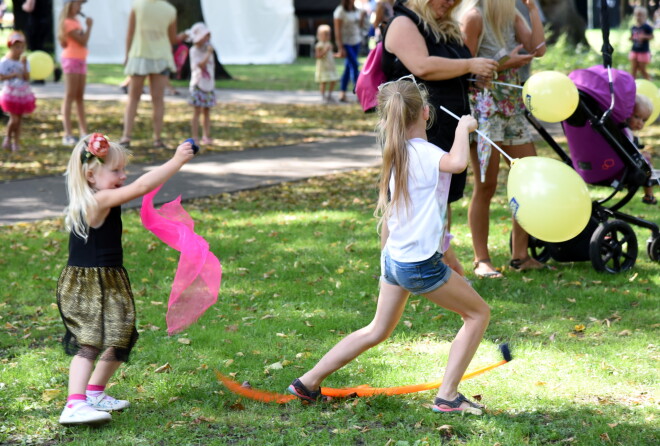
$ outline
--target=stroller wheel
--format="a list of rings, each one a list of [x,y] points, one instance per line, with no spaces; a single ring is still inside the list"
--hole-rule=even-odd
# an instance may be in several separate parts
[[[660,261],[660,237],[654,237],[656,238],[650,237],[647,242],[647,251],[649,258],[653,261]]]
[[[547,242],[538,239],[530,235],[528,237],[528,250],[530,257],[542,263],[546,263],[551,258],[551,254],[548,248]],[[513,252],[512,243],[512,233],[510,233],[509,246],[510,252]]]
[[[595,270],[612,273],[616,273],[630,269],[634,266],[638,252],[637,238],[631,226],[626,223],[619,220],[600,223],[592,235],[589,246],[590,258]]]

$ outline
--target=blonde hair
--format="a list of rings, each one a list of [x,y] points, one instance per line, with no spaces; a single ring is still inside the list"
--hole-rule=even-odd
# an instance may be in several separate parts
[[[374,215],[379,218],[379,228],[390,215],[393,208],[399,212],[403,209],[410,210],[410,197],[408,189],[408,168],[409,160],[407,146],[407,129],[419,119],[424,107],[428,105],[428,94],[423,85],[418,85],[414,82],[402,79],[384,84],[378,94],[378,111],[379,115],[378,130],[378,138],[382,151],[383,160],[380,173],[378,202]],[[394,190],[390,198],[389,183],[393,174],[394,180]]]
[[[637,13],[642,13],[645,21],[648,19],[648,11],[646,7],[639,5],[638,5],[634,7],[633,11],[633,15],[635,15]]]
[[[318,26],[316,36],[317,40],[320,40],[321,35],[323,32],[327,32],[329,35],[330,37],[331,33],[331,28],[329,25],[325,24],[322,24]]]
[[[66,19],[69,18],[71,8],[73,7],[74,2],[69,2],[64,4],[64,5],[58,19],[58,24],[57,37],[59,42],[62,47],[65,47],[67,43],[66,38],[65,26],[64,24]]]
[[[483,23],[482,34],[479,38],[479,47],[486,26],[487,25],[495,40],[502,48],[506,48],[506,35],[502,32],[515,24],[516,16],[522,14],[516,9],[515,0],[467,0],[461,7],[457,13],[460,22],[466,13],[475,8],[481,11]],[[523,17],[523,23],[529,27],[526,20]]]
[[[646,115],[648,119],[653,112],[654,108],[652,101],[646,96],[640,94],[636,94],[634,108],[633,112],[637,111],[638,114],[642,114]]]
[[[447,11],[444,17],[440,18],[436,18],[433,11],[428,4],[430,0],[408,0],[404,5],[410,9],[418,15],[425,31],[432,33],[437,43],[452,41],[462,43],[462,37],[459,24],[455,18],[454,13],[462,0],[455,0],[454,4]]]
[[[94,172],[103,165],[111,169],[127,161],[129,152],[117,143],[110,142],[108,153],[103,163],[95,156],[83,163],[81,155],[86,151],[90,134],[77,143],[72,152],[65,172],[68,201],[68,205],[65,211],[65,225],[67,229],[86,241],[89,230],[88,213],[98,205],[94,196],[94,190],[87,180],[89,172]]]

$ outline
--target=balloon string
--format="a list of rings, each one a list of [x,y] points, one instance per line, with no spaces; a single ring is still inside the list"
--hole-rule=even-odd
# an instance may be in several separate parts
[[[525,88],[523,86],[507,83],[496,81],[491,81],[488,83],[499,85],[511,87],[521,89]],[[475,78],[470,78],[467,80],[471,81],[478,82],[481,81]]]
[[[512,158],[506,153],[503,150],[481,131],[477,129],[476,133],[483,137],[487,141],[494,147],[504,156],[509,160],[512,164],[515,160]],[[440,109],[456,119],[456,120],[460,120],[459,116],[458,116],[443,106],[439,106]]]

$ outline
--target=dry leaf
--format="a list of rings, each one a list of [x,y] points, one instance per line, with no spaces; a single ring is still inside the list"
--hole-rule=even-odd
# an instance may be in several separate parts
[[[151,305],[158,306],[163,305],[163,302],[157,301],[151,301]]]
[[[619,336],[628,336],[632,335],[632,333],[631,331],[626,329],[618,333]]]
[[[407,320],[406,320],[403,322],[406,327],[411,328],[412,328],[413,323]]]
[[[48,402],[54,399],[60,395],[61,393],[61,389],[45,389],[43,393],[42,394],[42,399],[44,402]]]
[[[182,344],[186,345],[190,345],[191,343],[190,339],[186,338],[178,338],[177,341]]]
[[[606,433],[604,433],[600,435],[601,440],[608,442],[610,442],[611,441],[608,434]]]
[[[154,372],[155,373],[162,373],[171,371],[172,369],[171,365],[169,363],[165,363],[165,364],[157,368]]]

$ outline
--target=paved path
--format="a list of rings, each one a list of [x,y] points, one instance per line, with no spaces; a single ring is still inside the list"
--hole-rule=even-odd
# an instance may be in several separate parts
[[[203,155],[191,161],[164,186],[156,198],[157,203],[168,201],[179,195],[186,199],[260,187],[273,184],[374,166],[380,164],[380,151],[377,147],[374,135],[366,134],[352,137],[303,144]],[[48,176],[0,183],[0,225],[37,220],[61,215],[67,201],[63,176]],[[218,99],[222,102],[293,104],[319,104],[318,92],[302,91],[267,91],[217,90]],[[126,100],[126,95],[116,86],[101,84],[89,84],[86,88],[85,100]],[[34,85],[33,90],[38,98],[61,98],[64,91],[63,83],[47,83],[43,85]],[[154,167],[149,165],[129,165],[129,182]],[[179,88],[180,95],[166,97],[166,101],[187,101],[187,90]],[[135,200],[126,207],[138,207],[142,200]],[[148,101],[148,94],[142,98]]]
[[[181,171],[167,182],[156,198],[157,203],[168,201],[180,194],[185,199],[255,188],[278,183],[375,166],[380,163],[380,151],[373,135],[361,135],[353,137],[287,146],[253,149],[237,152],[228,152],[199,156],[184,166]],[[61,215],[66,203],[64,176],[48,176],[32,179],[12,181],[0,184],[0,225],[36,220]],[[129,182],[153,167],[146,165],[129,165]],[[135,207],[140,206],[141,200],[135,200],[126,206]]]

